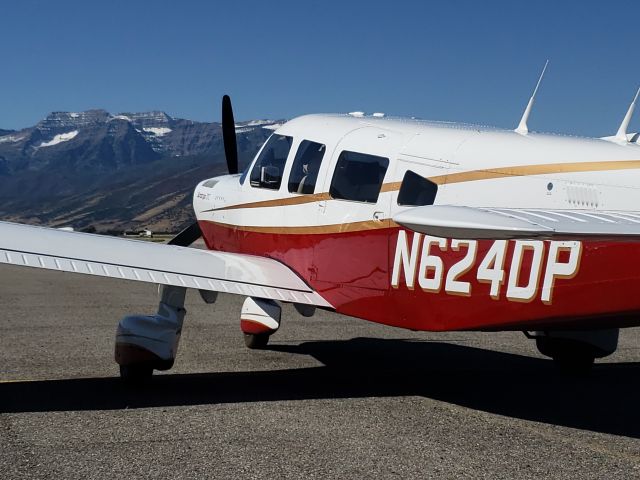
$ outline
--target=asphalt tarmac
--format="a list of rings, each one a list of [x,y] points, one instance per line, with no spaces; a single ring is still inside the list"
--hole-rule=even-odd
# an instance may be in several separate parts
[[[284,306],[282,326],[265,351],[246,350],[239,328],[240,297],[221,295],[216,305],[206,305],[191,291],[187,301],[187,315],[178,359],[173,370],[158,375],[143,389],[122,386],[112,357],[115,328],[122,315],[154,312],[157,304],[155,287],[151,285],[0,265],[0,478],[100,479],[105,478],[379,478],[640,478],[640,336],[638,330],[624,330],[618,353],[598,363],[589,377],[568,377],[558,374],[521,333],[414,333],[322,312],[309,319]]]

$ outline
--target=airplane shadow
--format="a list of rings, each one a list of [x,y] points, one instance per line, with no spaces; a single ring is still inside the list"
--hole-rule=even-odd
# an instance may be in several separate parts
[[[640,363],[596,364],[592,373],[583,377],[568,376],[555,372],[551,362],[542,359],[438,342],[359,338],[346,341],[319,341],[293,345],[273,345],[270,350],[313,356],[325,366],[309,368],[248,372],[158,375],[142,388],[125,387],[116,377],[20,382],[0,384],[0,412],[20,412],[98,410],[268,401],[345,398],[421,396],[500,415],[593,431],[640,438],[640,387],[636,380],[640,373]]]

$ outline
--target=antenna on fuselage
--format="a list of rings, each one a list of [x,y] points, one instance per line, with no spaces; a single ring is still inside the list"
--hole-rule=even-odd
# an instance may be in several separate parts
[[[627,130],[633,115],[635,109],[636,103],[640,93],[640,87],[630,105],[624,118],[615,136],[616,140],[620,140],[626,142],[628,141],[627,136]]]
[[[550,60],[546,60],[544,67],[536,85],[532,95],[528,103],[518,126],[514,131],[521,134],[526,134],[529,132],[527,124],[535,99],[538,90]]]

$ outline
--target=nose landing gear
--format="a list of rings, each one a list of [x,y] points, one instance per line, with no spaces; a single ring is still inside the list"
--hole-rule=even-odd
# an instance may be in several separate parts
[[[270,336],[277,331],[280,325],[281,315],[281,308],[275,301],[257,298],[249,297],[245,300],[242,308],[240,325],[244,336],[245,345],[251,349],[258,349],[265,348],[268,343]]]
[[[540,353],[553,359],[555,364],[560,371],[568,373],[587,373],[593,365],[595,359],[605,357],[614,353],[617,348],[619,329],[606,329],[604,330],[574,331],[553,331],[537,332],[532,336],[536,341],[536,345]]]

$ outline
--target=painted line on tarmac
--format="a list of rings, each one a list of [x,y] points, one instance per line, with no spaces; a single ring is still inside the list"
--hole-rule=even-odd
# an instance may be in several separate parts
[[[5,379],[0,379],[0,384],[17,383],[25,383],[43,381],[52,381],[56,379],[9,379],[3,380]]]

